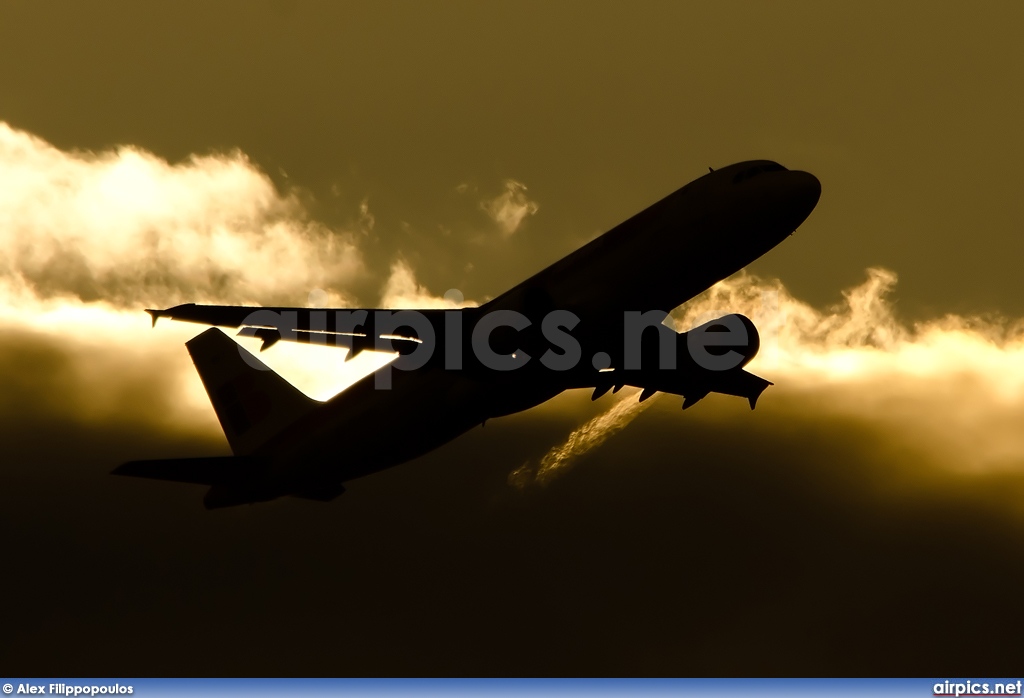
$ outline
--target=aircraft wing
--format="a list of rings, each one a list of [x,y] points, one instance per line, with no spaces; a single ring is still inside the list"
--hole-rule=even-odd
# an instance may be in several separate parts
[[[682,406],[684,410],[692,406],[712,392],[746,398],[752,411],[755,407],[758,399],[765,389],[774,383],[740,368],[728,371],[708,373],[701,375],[681,375],[675,372],[630,373],[624,371],[618,378],[611,373],[597,383],[593,395],[595,401],[610,389],[619,390],[624,384],[642,389],[640,402],[660,392],[678,395],[684,398]]]
[[[620,309],[642,310],[655,309],[669,310],[733,271],[719,274],[714,267],[714,257],[702,256],[699,272],[674,275],[671,286],[683,300],[668,306],[654,279],[644,278],[649,251],[642,242],[645,238],[676,222],[671,204],[692,184],[656,203],[481,307],[461,309],[465,314],[510,308],[538,321],[546,312],[557,309],[569,310],[584,318],[596,318]],[[323,342],[325,338],[316,334],[339,335],[360,335],[372,341],[388,330],[379,331],[371,324],[380,309],[369,308],[337,309],[211,305],[189,303],[165,309],[147,309],[154,325],[160,317],[222,327],[243,328],[242,336],[256,336],[264,339],[264,350],[279,340]],[[445,310],[423,309],[414,311],[437,329],[442,328]]]
[[[411,311],[370,308],[320,309],[314,308],[208,305],[189,303],[165,309],[146,309],[155,325],[158,319],[163,318],[221,327],[242,328],[238,335],[258,338],[263,341],[261,352],[281,340],[350,348],[347,359],[366,349],[396,350],[400,353],[413,350],[419,342],[419,334],[427,330],[421,323],[427,323],[435,334],[443,331],[444,313],[472,311],[476,308],[457,310],[424,309]]]
[[[224,327],[283,327],[283,322],[273,319],[274,314],[290,322],[289,328],[316,331],[339,332],[353,332],[355,327],[371,322],[375,313],[385,312],[396,314],[405,312],[401,310],[388,310],[373,308],[320,309],[316,308],[210,305],[189,303],[162,310],[156,309],[146,309],[155,325],[157,320],[164,317],[171,319]],[[441,319],[446,310],[432,309],[419,309],[412,312],[422,315],[434,322]]]

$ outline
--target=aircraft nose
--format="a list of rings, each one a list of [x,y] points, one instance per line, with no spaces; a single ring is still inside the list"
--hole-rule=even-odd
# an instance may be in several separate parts
[[[797,186],[800,192],[800,196],[809,214],[816,206],[820,198],[822,190],[820,182],[817,177],[810,173],[802,171],[798,171],[799,180]]]
[[[794,171],[790,173],[791,182],[790,187],[790,198],[791,231],[795,230],[807,218],[817,205],[821,195],[821,185],[819,180],[812,174],[802,171]]]

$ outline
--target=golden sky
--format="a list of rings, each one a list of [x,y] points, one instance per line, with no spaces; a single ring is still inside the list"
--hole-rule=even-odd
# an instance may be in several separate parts
[[[942,673],[952,666],[1011,670],[1010,628],[1019,628],[1024,532],[1024,303],[1018,267],[1024,251],[1024,178],[1022,5],[905,3],[321,3],[0,3],[0,251],[0,538],[12,557],[46,578],[8,577],[25,621],[50,613],[50,631],[27,629],[0,645],[0,668],[67,667],[67,673],[591,674]],[[357,483],[332,506],[289,501],[211,514],[198,510],[199,489],[108,478],[112,466],[131,458],[225,453],[226,445],[182,345],[198,328],[164,321],[154,330],[142,309],[186,302],[417,306],[439,303],[451,287],[477,302],[492,297],[712,167],[757,157],[815,173],[824,185],[820,205],[795,236],[735,277],[675,313],[683,327],[709,312],[745,312],[762,328],[762,352],[750,369],[776,383],[751,414],[742,400],[712,397],[683,415],[675,398],[565,396],[529,413],[489,424],[419,461]],[[372,365],[372,356],[342,365],[330,350],[280,344],[262,356],[304,389],[323,398]],[[952,615],[972,618],[983,637],[968,648],[948,641],[941,622]],[[86,648],[75,638],[102,620],[107,625]],[[187,637],[200,651],[183,655],[178,639]],[[205,622],[223,634],[195,638]],[[253,665],[257,647],[272,658]]]

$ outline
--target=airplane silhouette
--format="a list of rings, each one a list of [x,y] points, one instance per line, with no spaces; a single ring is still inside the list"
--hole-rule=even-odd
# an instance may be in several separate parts
[[[807,172],[791,171],[772,161],[747,161],[709,172],[482,306],[452,310],[422,310],[270,308],[184,304],[164,310],[148,310],[155,324],[160,317],[240,329],[239,335],[261,338],[264,350],[281,340],[332,345],[347,349],[346,359],[366,349],[397,352],[399,358],[322,403],[306,396],[214,326],[186,343],[234,455],[229,457],[134,461],[119,466],[113,474],[208,485],[204,506],[215,508],[291,496],[328,502],[345,491],[345,482],[417,458],[491,418],[529,409],[569,389],[593,389],[593,399],[627,385],[642,388],[641,401],[660,391],[681,395],[684,410],[713,391],[747,398],[752,409],[769,382],[742,369],[758,353],[759,336],[752,322],[742,315],[727,315],[680,334],[663,324],[668,312],[768,252],[796,230],[816,206],[821,192],[819,180]]]

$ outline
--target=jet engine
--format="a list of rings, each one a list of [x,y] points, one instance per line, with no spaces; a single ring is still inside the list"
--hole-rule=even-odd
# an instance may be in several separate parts
[[[758,330],[751,320],[742,314],[730,314],[707,322],[679,335],[677,347],[677,358],[683,366],[685,361],[695,363],[698,367],[713,371],[724,371],[745,366],[759,353],[760,341]]]

